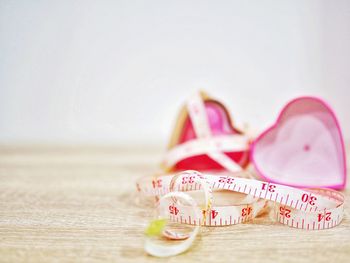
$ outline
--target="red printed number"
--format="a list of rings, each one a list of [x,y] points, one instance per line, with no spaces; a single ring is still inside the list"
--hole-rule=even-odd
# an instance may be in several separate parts
[[[169,210],[170,214],[177,215],[179,211],[178,208],[173,205],[171,205],[170,207],[169,205]]]
[[[266,183],[262,183],[262,190],[266,190],[267,185],[269,187],[267,188],[269,192],[275,192],[276,185]]]
[[[318,222],[320,222],[324,217],[325,221],[330,221],[331,219],[331,212],[328,212],[324,214],[319,213],[321,214],[318,214]]]
[[[194,183],[194,176],[186,176],[182,177],[182,184],[189,184],[187,183],[191,184]]]
[[[223,183],[232,184],[234,180],[234,178],[230,177],[220,177],[219,179],[219,183]]]
[[[152,182],[153,188],[159,187],[158,188],[162,187],[162,180],[160,179],[156,180],[153,180]]]
[[[246,207],[248,208],[243,208],[242,211],[241,215],[243,216],[247,216],[251,214],[252,208],[250,207]]]
[[[286,217],[286,218],[290,218],[291,214],[290,216],[291,210],[284,207],[280,206],[280,215]]]
[[[211,210],[211,215],[212,219],[215,219],[218,214],[219,213],[215,210]]]
[[[301,200],[306,203],[306,202],[312,206],[315,205],[315,201],[318,199],[316,197],[310,194],[310,195],[305,193],[305,194],[302,195]]]

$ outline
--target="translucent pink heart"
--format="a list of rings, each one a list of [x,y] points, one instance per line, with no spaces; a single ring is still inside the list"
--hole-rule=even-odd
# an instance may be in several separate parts
[[[335,115],[331,108],[321,99],[313,97],[300,97],[289,102],[284,108],[280,114],[275,124],[262,133],[255,141],[252,145],[251,152],[251,159],[258,174],[268,181],[299,187],[326,187],[338,189],[344,189],[346,182],[346,166],[345,149],[341,130],[339,124]]]

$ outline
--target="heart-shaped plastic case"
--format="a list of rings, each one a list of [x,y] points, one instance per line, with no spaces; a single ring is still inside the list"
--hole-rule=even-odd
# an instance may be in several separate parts
[[[324,101],[315,97],[300,97],[291,101],[285,106],[274,124],[255,139],[251,147],[250,158],[258,174],[266,180],[298,187],[325,187],[337,189],[344,189],[346,182],[346,163],[344,141],[339,123],[331,107]]]

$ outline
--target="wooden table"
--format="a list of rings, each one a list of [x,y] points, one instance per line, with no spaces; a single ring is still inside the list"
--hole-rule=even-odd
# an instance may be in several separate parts
[[[272,222],[265,216],[248,223],[227,227],[203,229],[190,251],[176,257],[161,259],[146,255],[143,249],[143,231],[150,218],[148,208],[138,204],[134,183],[138,177],[153,173],[161,156],[161,150],[155,148],[89,147],[28,147],[2,146],[0,150],[0,262],[89,262],[98,261],[121,262],[269,262],[350,262],[350,238],[349,203],[346,203],[345,218],[340,226],[333,229],[320,231],[306,231],[294,229]],[[344,193],[349,197],[349,190]]]

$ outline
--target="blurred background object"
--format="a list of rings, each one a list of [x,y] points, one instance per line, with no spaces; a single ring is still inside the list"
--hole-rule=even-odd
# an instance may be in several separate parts
[[[0,143],[107,144],[148,144],[165,145],[174,123],[177,112],[182,102],[199,87],[225,102],[238,125],[248,124],[259,131],[272,124],[284,104],[292,98],[301,95],[315,95],[323,97],[334,107],[340,121],[346,141],[350,139],[350,113],[349,108],[350,86],[350,2],[345,0],[333,1],[161,1],[67,1],[2,1],[0,3]]]

